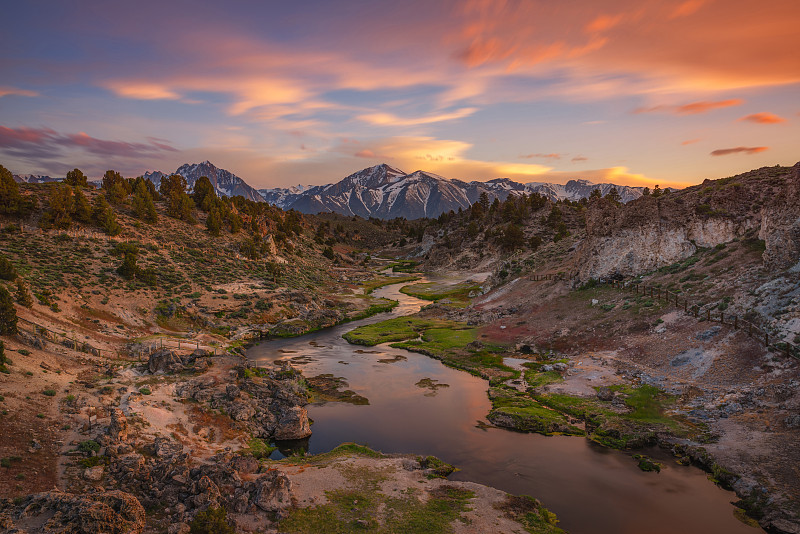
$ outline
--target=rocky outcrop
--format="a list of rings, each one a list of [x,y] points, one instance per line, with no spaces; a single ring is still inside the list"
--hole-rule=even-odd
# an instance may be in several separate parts
[[[239,373],[240,379],[238,386],[233,384],[218,384],[204,376],[176,386],[176,395],[183,398],[190,398],[202,403],[208,403],[211,408],[223,410],[234,420],[245,424],[252,433],[258,438],[284,440],[305,438],[312,435],[307,411],[304,407],[308,402],[308,391],[291,368],[262,374],[263,376],[248,376],[254,372],[242,368]]]
[[[224,507],[238,513],[275,513],[291,506],[291,483],[283,473],[274,470],[262,472],[261,464],[252,456],[225,451],[217,454],[202,463],[196,461],[190,451],[184,450],[182,443],[166,438],[158,438],[144,447],[145,454],[133,453],[112,458],[106,483],[123,486],[136,495],[145,506],[161,506],[172,524],[186,524],[197,513],[208,508]]]
[[[800,257],[800,162],[793,167],[769,167],[717,181],[706,180],[703,184],[657,197],[645,196],[622,206],[603,199],[592,202],[587,212],[586,225],[587,235],[578,252],[579,279],[637,275],[686,259],[697,251],[698,247],[710,247],[755,234],[765,242],[764,262],[767,266],[776,269],[784,269],[796,264]]]
[[[8,499],[0,501],[0,526],[3,532],[70,534],[140,534],[145,523],[145,510],[137,499],[131,494],[120,491],[111,491],[81,495],[53,491],[30,495],[17,504]]]

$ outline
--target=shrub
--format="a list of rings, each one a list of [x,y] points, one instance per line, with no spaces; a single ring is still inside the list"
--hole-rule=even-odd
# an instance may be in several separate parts
[[[52,397],[56,395],[56,391],[52,389],[47,389],[42,392],[44,395]]]
[[[85,453],[99,452],[100,448],[101,448],[100,444],[93,440],[87,440],[79,443],[78,446],[78,450]]]
[[[227,521],[227,511],[222,507],[218,508],[209,508],[197,514],[190,525],[190,534],[234,534],[235,530]]]

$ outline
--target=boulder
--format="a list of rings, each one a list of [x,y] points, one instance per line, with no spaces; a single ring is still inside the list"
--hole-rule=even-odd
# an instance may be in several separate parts
[[[233,420],[240,421],[246,421],[255,416],[256,412],[255,408],[250,403],[242,401],[231,403],[228,408],[228,413]]]
[[[293,406],[283,410],[278,419],[278,423],[274,435],[274,439],[279,440],[285,440],[302,439],[310,436],[312,432],[309,423],[307,411],[304,407],[298,406]]]
[[[85,469],[83,473],[83,478],[88,481],[97,482],[101,481],[104,475],[104,466],[96,466]]]
[[[151,373],[163,372],[168,373],[173,372],[177,372],[183,369],[183,360],[175,352],[168,349],[160,349],[150,355],[148,362],[148,368]]]
[[[128,438],[128,424],[127,419],[121,409],[117,408],[111,408],[111,419],[108,431],[109,436],[112,442],[126,441]]]
[[[264,511],[273,512],[291,506],[291,482],[284,473],[277,471],[270,471],[257,479],[254,484],[253,497],[253,503]]]
[[[597,389],[596,395],[599,400],[608,402],[614,399],[614,393],[608,386],[602,386]]]

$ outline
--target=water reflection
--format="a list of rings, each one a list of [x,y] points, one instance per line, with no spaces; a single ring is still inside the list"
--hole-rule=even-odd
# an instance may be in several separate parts
[[[485,416],[490,408],[486,381],[447,367],[428,357],[383,345],[370,350],[347,344],[340,335],[358,325],[416,312],[424,302],[400,293],[397,286],[376,290],[376,294],[402,302],[392,313],[296,338],[264,343],[247,351],[250,358],[262,362],[304,357],[293,362],[307,376],[328,373],[345,378],[353,391],[368,398],[370,405],[331,403],[309,406],[313,435],[305,441],[280,443],[275,457],[301,451],[313,454],[324,452],[345,441],[356,441],[382,451],[435,455],[461,468],[451,479],[476,481],[516,494],[529,494],[541,499],[562,521],[561,526],[573,533],[663,533],[688,532],[752,534],[757,531],[735,520],[730,502],[736,495],[715,487],[700,470],[676,465],[670,457],[663,457],[664,468],[660,474],[641,472],[629,455],[604,448],[584,439],[572,437],[548,437],[485,427]],[[426,378],[448,385],[431,396],[415,384]],[[660,450],[649,453],[659,457]]]

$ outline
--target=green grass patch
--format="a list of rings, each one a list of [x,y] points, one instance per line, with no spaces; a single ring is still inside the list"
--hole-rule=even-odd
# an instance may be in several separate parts
[[[390,319],[369,325],[364,325],[344,334],[343,338],[353,344],[372,346],[382,343],[408,340],[417,338],[424,330],[448,323],[443,321],[424,319],[413,317],[405,316]]]
[[[445,485],[431,491],[428,499],[423,503],[417,496],[418,491],[410,490],[399,496],[388,496],[378,492],[363,490],[338,490],[326,492],[328,503],[321,506],[293,510],[288,518],[280,523],[279,531],[294,534],[313,534],[324,532],[343,534],[367,532],[378,533],[437,534],[454,532],[453,522],[461,518],[462,513],[469,510],[468,503],[475,493],[453,486]]]
[[[458,307],[468,306],[470,299],[469,295],[473,292],[481,289],[480,285],[469,282],[447,285],[431,282],[409,285],[405,286],[400,289],[402,293],[422,299],[437,302],[441,300],[447,300],[452,305]]]
[[[555,434],[561,434],[584,435],[583,430],[571,424],[564,414],[541,403],[531,398],[526,394],[509,389],[497,388],[491,388],[489,393],[493,409],[486,418],[497,426],[521,431],[541,433],[546,435]]]

